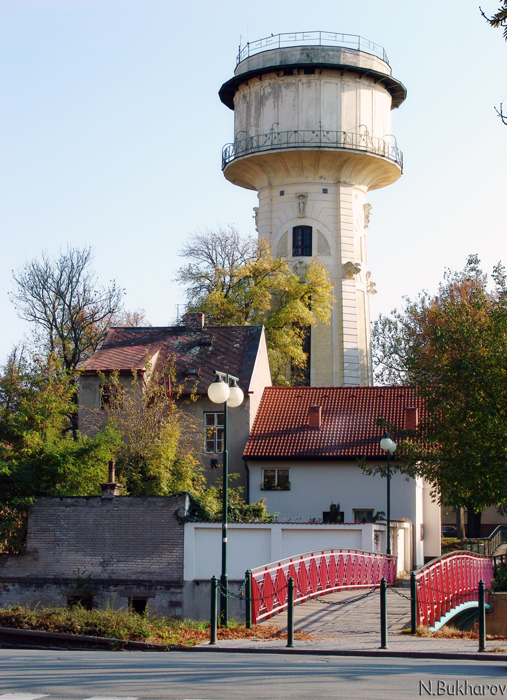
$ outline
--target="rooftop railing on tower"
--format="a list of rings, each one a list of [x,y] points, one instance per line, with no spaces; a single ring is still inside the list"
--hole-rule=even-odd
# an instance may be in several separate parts
[[[362,51],[377,57],[389,64],[387,55],[383,47],[358,35],[318,31],[281,33],[251,42],[247,42],[245,46],[240,45],[236,65],[253,55],[273,49],[300,46],[334,46]]]

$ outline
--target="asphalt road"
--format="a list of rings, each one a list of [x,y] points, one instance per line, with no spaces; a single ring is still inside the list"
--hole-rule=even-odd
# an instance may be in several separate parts
[[[112,698],[136,700],[315,700],[335,698],[382,700],[459,696],[507,697],[507,664],[496,662],[317,656],[303,656],[200,652],[149,653],[137,652],[50,651],[0,649],[0,700],[35,700],[45,694],[49,700],[76,700]]]

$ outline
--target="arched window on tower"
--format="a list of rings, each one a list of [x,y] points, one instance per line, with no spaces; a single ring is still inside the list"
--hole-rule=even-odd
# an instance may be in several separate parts
[[[312,256],[312,227],[306,226],[295,226],[293,230],[292,253],[293,257],[306,256]]]

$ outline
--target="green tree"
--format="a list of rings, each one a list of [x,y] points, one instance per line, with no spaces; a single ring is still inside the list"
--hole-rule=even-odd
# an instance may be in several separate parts
[[[107,393],[107,409],[96,413],[94,417],[95,427],[99,429],[105,424],[124,436],[116,451],[116,469],[118,479],[127,494],[135,496],[148,495],[166,495],[184,491],[194,495],[200,494],[204,486],[203,468],[195,446],[202,435],[193,417],[176,404],[174,392],[167,391],[167,377],[171,375],[171,368],[152,372],[149,363],[144,372],[149,378],[146,382],[143,376],[134,371],[127,384],[123,383],[118,373],[102,376],[102,391]]]
[[[100,495],[100,486],[107,478],[107,465],[120,441],[120,435],[109,427],[92,439],[78,433],[74,439],[69,431],[69,412],[74,403],[75,386],[59,360],[52,355],[43,359],[25,360],[21,351],[15,350],[9,358],[0,376],[0,547],[8,551],[18,550],[22,543],[26,509],[34,498],[44,496]]]
[[[416,301],[407,301],[402,312],[395,311],[390,319],[383,317],[374,325],[373,340],[377,365],[377,377],[414,386],[426,402],[427,414],[414,433],[405,433],[396,426],[390,426],[402,440],[399,451],[401,469],[411,475],[421,475],[434,485],[434,494],[450,507],[467,507],[469,514],[469,531],[477,533],[480,523],[480,512],[486,507],[506,502],[507,492],[506,468],[507,462],[507,288],[505,270],[499,263],[492,274],[493,288],[489,289],[487,277],[482,271],[477,256],[470,256],[462,272],[447,272],[436,296],[421,294]]]
[[[325,266],[315,258],[309,265],[301,264],[297,272],[290,268],[285,258],[273,258],[267,241],[241,237],[235,229],[231,228],[194,234],[180,254],[191,261],[179,270],[178,279],[186,288],[188,310],[204,312],[208,325],[265,325],[271,368],[274,384],[286,384],[289,362],[292,367],[293,379],[305,371],[307,360],[304,344],[310,326],[316,322],[329,323],[332,304],[332,288]]]

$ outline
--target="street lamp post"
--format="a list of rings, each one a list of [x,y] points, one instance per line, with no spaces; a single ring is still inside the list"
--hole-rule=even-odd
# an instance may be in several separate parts
[[[215,370],[216,380],[208,387],[208,396],[213,403],[223,404],[224,420],[223,451],[222,526],[221,576],[220,611],[221,625],[228,627],[228,599],[226,594],[228,587],[227,564],[228,505],[228,408],[238,407],[242,403],[244,396],[243,391],[237,386],[238,378]]]
[[[390,515],[391,498],[390,497],[390,455],[396,451],[396,443],[392,440],[391,435],[386,431],[380,442],[380,446],[383,451],[387,452],[387,519],[387,533],[386,554],[391,555],[390,525],[391,520]]]

